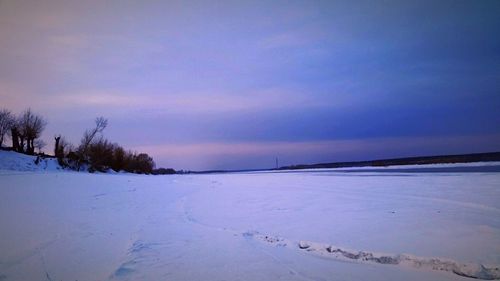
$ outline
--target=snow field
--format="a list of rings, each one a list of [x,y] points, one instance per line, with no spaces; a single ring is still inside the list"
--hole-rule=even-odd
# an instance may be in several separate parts
[[[332,172],[252,173],[158,176],[88,174],[72,172],[24,172],[10,173],[4,170],[0,174],[0,280],[311,280],[445,280],[498,279],[500,261],[500,173],[422,173]]]

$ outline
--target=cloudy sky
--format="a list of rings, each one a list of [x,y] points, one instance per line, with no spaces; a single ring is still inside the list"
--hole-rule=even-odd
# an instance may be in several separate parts
[[[110,120],[104,136],[128,148],[146,152],[153,156],[158,165],[180,169],[228,169],[273,167],[277,156],[282,165],[304,163],[343,161],[405,156],[496,151],[500,148],[500,1],[260,1],[46,1],[0,0],[0,105],[17,113],[28,107],[46,117],[49,123],[42,137],[52,146],[54,134],[62,134],[75,144],[97,116],[105,116]]]

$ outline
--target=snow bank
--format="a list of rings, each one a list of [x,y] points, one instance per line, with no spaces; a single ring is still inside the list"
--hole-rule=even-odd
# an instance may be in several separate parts
[[[0,171],[32,171],[53,171],[62,170],[62,169],[55,158],[44,158],[35,156],[27,155],[20,153],[9,151],[0,150]],[[38,157],[38,163],[36,162]]]

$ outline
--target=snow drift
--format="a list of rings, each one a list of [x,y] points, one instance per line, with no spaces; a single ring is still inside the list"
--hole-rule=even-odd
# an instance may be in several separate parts
[[[19,152],[0,150],[0,171],[40,171],[53,171],[62,170],[62,169],[55,158],[45,157],[40,157],[18,153]]]

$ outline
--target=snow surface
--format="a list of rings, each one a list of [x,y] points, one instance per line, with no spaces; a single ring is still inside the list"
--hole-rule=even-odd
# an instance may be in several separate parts
[[[110,175],[69,172],[10,172],[2,162],[0,177],[0,280],[280,280],[473,280],[469,277],[486,279],[499,278],[500,248],[500,173],[460,173],[324,172],[250,173],[154,176],[119,174]]]
[[[19,153],[11,151],[4,151],[0,150],[0,172],[27,171],[56,171],[62,169],[55,158],[39,158],[39,162],[37,165],[35,162],[38,156],[32,156]]]

